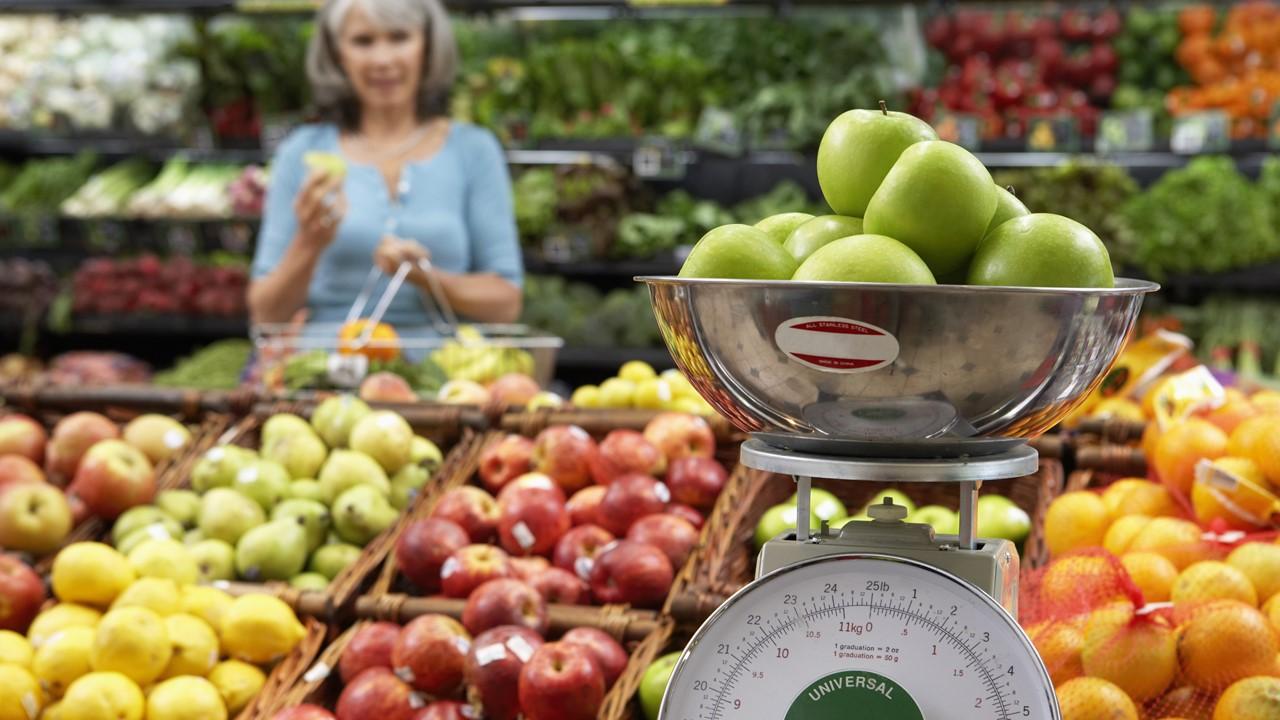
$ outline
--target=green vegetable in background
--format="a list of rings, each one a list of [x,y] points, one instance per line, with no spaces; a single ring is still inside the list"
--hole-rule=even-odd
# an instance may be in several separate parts
[[[0,211],[15,214],[51,213],[87,181],[97,162],[97,156],[89,152],[82,152],[72,157],[44,158],[28,161],[11,181],[0,196]]]
[[[252,351],[252,342],[242,339],[229,339],[215,342],[180,360],[170,369],[156,373],[152,379],[153,384],[163,387],[186,388],[205,390],[231,390],[239,387],[241,375]]]

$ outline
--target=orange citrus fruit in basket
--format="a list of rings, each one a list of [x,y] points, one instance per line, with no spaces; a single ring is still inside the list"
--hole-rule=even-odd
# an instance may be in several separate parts
[[[1154,519],[1145,515],[1127,515],[1118,519],[1110,525],[1103,539],[1103,548],[1114,555],[1119,556],[1124,554],[1132,543],[1134,538]]]
[[[1277,594],[1263,604],[1262,611],[1268,619],[1275,630],[1280,634],[1280,594]]]
[[[378,323],[373,326],[366,343],[362,344],[361,341],[369,326],[370,321],[361,319],[344,324],[339,333],[339,353],[346,355],[361,354],[372,360],[394,360],[400,356],[399,337],[393,327],[385,323]]]
[[[1081,657],[1084,637],[1080,629],[1064,622],[1047,621],[1028,628],[1027,633],[1045,665],[1054,687],[1084,674]]]
[[[1206,559],[1211,553],[1210,546],[1202,539],[1203,531],[1193,522],[1177,518],[1153,518],[1134,538],[1127,549],[1130,552],[1155,552],[1167,558],[1180,570],[1200,560]]]
[[[1042,607],[1047,609],[1057,617],[1066,617],[1085,612],[1114,601],[1126,601],[1131,599],[1130,593],[1135,589],[1117,558],[1108,555],[1098,554],[1081,554],[1064,557],[1052,562],[1041,577],[1039,591],[1039,600]]]
[[[1076,549],[1101,546],[1110,518],[1106,505],[1098,495],[1087,491],[1078,491],[1062,494],[1051,503],[1045,517],[1045,539],[1051,555],[1061,555]]]
[[[1236,547],[1228,556],[1226,562],[1247,576],[1255,588],[1260,602],[1265,602],[1275,597],[1280,591],[1280,546],[1271,543],[1249,542]]]
[[[1099,678],[1081,677],[1070,681],[1057,688],[1056,692],[1059,702],[1062,720],[1139,720],[1138,710],[1132,699],[1121,689],[1112,683]]]
[[[1189,493],[1195,477],[1195,464],[1202,459],[1215,459],[1227,453],[1228,435],[1214,424],[1200,418],[1190,418],[1174,424],[1161,434],[1155,446],[1154,456],[1150,458],[1159,478],[1170,487],[1184,493]]]
[[[1161,435],[1161,430],[1156,422],[1150,420],[1145,427],[1140,440],[1140,447],[1149,464],[1155,456],[1157,444]]]
[[[1273,677],[1252,677],[1237,682],[1227,689],[1218,700],[1213,716],[1213,720],[1273,720],[1280,717],[1280,679]]]
[[[1215,698],[1193,687],[1177,687],[1148,705],[1147,712],[1149,717],[1165,720],[1210,720]]]
[[[1179,509],[1174,499],[1165,486],[1148,480],[1137,478],[1125,478],[1114,482],[1103,491],[1102,498],[1112,518],[1134,515],[1144,515],[1152,517],[1180,515]]]
[[[1250,401],[1241,396],[1231,398],[1218,407],[1206,413],[1205,419],[1217,426],[1225,432],[1229,434],[1237,427],[1244,422],[1259,415],[1259,412]]]
[[[1162,695],[1172,683],[1178,670],[1175,631],[1165,619],[1137,615],[1133,605],[1127,602],[1108,605],[1091,614],[1085,627],[1082,663],[1085,674],[1107,680],[1123,690],[1134,700],[1142,702]]]
[[[1280,413],[1280,391],[1272,390],[1263,390],[1255,393],[1249,398],[1251,402],[1261,413]]]
[[[1262,415],[1245,421],[1235,428],[1230,435],[1227,450],[1229,456],[1253,459],[1261,446],[1261,441],[1269,434],[1276,432],[1280,424],[1280,415]]]
[[[1175,603],[1189,603],[1216,600],[1235,600],[1256,607],[1258,602],[1257,592],[1249,578],[1241,571],[1224,562],[1212,561],[1203,561],[1193,564],[1181,572],[1171,591],[1171,600]]]
[[[1178,656],[1183,678],[1191,684],[1207,692],[1218,692],[1245,678],[1274,672],[1280,645],[1276,631],[1260,611],[1243,603],[1231,601],[1215,602],[1195,613],[1181,629],[1178,638]]]
[[[1274,416],[1266,416],[1269,420],[1264,431],[1255,438],[1252,449],[1253,453],[1249,456],[1259,467],[1269,483],[1280,488],[1280,415]]]
[[[1270,518],[1280,501],[1272,492],[1272,488],[1266,481],[1256,463],[1244,458],[1225,457],[1212,461],[1212,468],[1205,477],[1198,477],[1193,485],[1191,493],[1192,506],[1196,519],[1206,527],[1217,521],[1224,523],[1228,529],[1249,531],[1268,526]]]
[[[1090,409],[1088,415],[1092,418],[1115,418],[1140,423],[1146,420],[1142,407],[1137,403],[1127,398],[1121,397],[1111,397],[1100,401]]]
[[[1121,555],[1121,562],[1134,582],[1142,592],[1144,601],[1148,603],[1166,602],[1170,599],[1172,588],[1178,577],[1178,571],[1175,565],[1162,555],[1150,552],[1134,552]]]

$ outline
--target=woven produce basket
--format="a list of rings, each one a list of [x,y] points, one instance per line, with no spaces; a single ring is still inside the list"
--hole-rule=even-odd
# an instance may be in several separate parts
[[[1079,448],[1076,454],[1074,466],[1074,471],[1089,471],[1102,476],[1119,477],[1147,477],[1149,470],[1145,454],[1141,448],[1125,445],[1108,443]]]
[[[278,706],[277,699],[294,685],[298,677],[314,664],[316,658],[323,649],[329,633],[328,626],[313,618],[302,618],[307,633],[292,652],[273,666],[261,691],[233,720],[268,720]]]
[[[653,419],[664,411],[635,409],[571,410],[543,408],[532,411],[504,413],[493,426],[507,433],[515,433],[532,437],[548,427],[556,425],[577,425],[594,436],[601,436],[614,429],[626,429],[641,430]],[[736,445],[746,438],[745,434],[735,428],[722,416],[717,414],[704,417],[716,436],[718,445],[734,445],[736,460]]]

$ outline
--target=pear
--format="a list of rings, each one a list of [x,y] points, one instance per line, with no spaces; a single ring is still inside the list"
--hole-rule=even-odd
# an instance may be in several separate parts
[[[291,479],[284,467],[277,463],[267,460],[254,460],[241,469],[233,481],[232,488],[258,503],[265,510],[269,510],[285,498]]]
[[[344,543],[334,543],[325,545],[316,550],[310,560],[308,567],[309,571],[322,575],[330,580],[334,579],[341,571],[356,561],[362,553],[362,548]]]
[[[387,496],[370,485],[358,485],[347,490],[336,500],[333,506],[334,525],[340,537],[347,542],[357,545],[363,546],[394,523],[398,517],[398,513],[388,500]]]
[[[313,500],[290,499],[284,501],[273,509],[271,516],[272,521],[286,520],[294,522],[304,529],[307,537],[307,549],[308,554],[323,544],[331,526],[331,516],[328,508],[321,503]]]
[[[161,526],[155,531],[169,537],[181,537],[182,529],[178,521],[156,506],[138,506],[125,511],[116,521],[112,529],[112,543],[118,547],[124,539],[138,531],[153,526]]]
[[[302,590],[322,591],[326,589],[330,581],[326,576],[313,572],[304,572],[290,579],[290,585],[295,588]]]
[[[295,480],[290,484],[287,495],[288,499],[294,499],[313,500],[322,503],[326,503],[325,495],[321,486],[316,480],[308,478]]]
[[[284,581],[301,572],[307,560],[307,533],[299,524],[290,520],[279,520],[253,528],[242,536],[236,546],[235,565],[240,577],[253,582],[277,580]]]
[[[390,494],[390,483],[384,470],[378,463],[365,454],[351,450],[333,450],[319,472],[318,480],[326,502],[332,505],[338,496],[352,487],[363,484],[371,485],[385,495]]]
[[[430,474],[425,467],[415,464],[410,464],[405,466],[392,477],[391,484],[390,502],[395,509],[403,512],[413,501],[430,478]]]
[[[198,527],[206,538],[220,540],[233,545],[249,530],[262,524],[265,520],[265,513],[260,505],[242,494],[228,488],[215,488],[203,496],[197,522]]]
[[[230,486],[241,469],[258,456],[254,451],[232,445],[223,445],[211,449],[205,453],[193,468],[191,480],[192,489],[198,493],[203,494],[214,488]]]
[[[206,584],[218,580],[225,580],[229,581],[235,579],[235,549],[229,544],[220,540],[208,539],[195,543],[189,547],[189,553],[195,559],[200,583]]]
[[[260,453],[263,458],[280,464],[294,480],[314,477],[324,462],[327,455],[328,450],[323,442],[307,424],[301,429],[278,435],[263,443]]]
[[[187,531],[183,534],[182,542],[186,545],[190,546],[200,542],[206,539],[204,533],[198,527]]]
[[[159,493],[156,498],[155,505],[187,528],[194,527],[200,504],[200,498],[198,494],[189,490],[166,490]]]
[[[352,430],[357,422],[373,411],[364,401],[353,395],[342,395],[325,399],[314,410],[311,417],[311,425],[325,443],[331,448],[346,448]]]
[[[410,462],[414,433],[409,423],[396,413],[384,410],[371,413],[363,418],[352,428],[349,445],[352,450],[362,452],[374,459],[388,473],[393,473]]]
[[[410,462],[417,465],[422,465],[429,471],[433,471],[443,463],[443,454],[437,445],[429,439],[419,436],[414,436],[411,443]]]
[[[296,415],[288,413],[278,413],[267,419],[261,428],[259,447],[266,447],[281,437],[302,434],[314,434],[313,430],[307,421]]]
[[[181,540],[183,533],[180,525],[169,517],[159,521],[135,530],[115,544],[118,551],[126,555],[144,542],[151,540],[163,540],[168,539]]]

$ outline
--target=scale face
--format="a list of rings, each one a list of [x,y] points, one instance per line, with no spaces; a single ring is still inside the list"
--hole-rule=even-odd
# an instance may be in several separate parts
[[[1056,720],[1060,718],[1051,682],[1035,650],[1012,618],[984,592],[944,571],[906,558],[870,553],[816,557],[781,568],[744,587],[716,611],[696,633],[674,671],[660,711],[660,720],[720,720],[724,719],[815,720],[867,718],[878,720]]]

